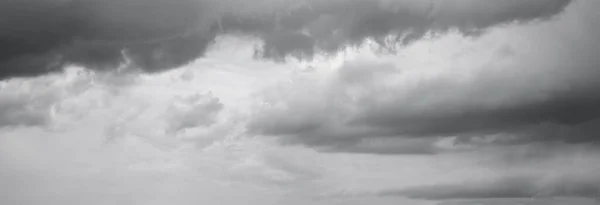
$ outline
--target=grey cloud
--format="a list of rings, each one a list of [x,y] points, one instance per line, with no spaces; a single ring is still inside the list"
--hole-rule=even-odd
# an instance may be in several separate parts
[[[257,35],[264,39],[265,43],[262,49],[263,57],[279,59],[291,54],[297,57],[311,57],[317,52],[329,52],[336,51],[350,45],[359,45],[367,38],[373,39],[382,46],[389,46],[396,43],[405,44],[421,38],[429,32],[439,33],[452,29],[456,29],[466,34],[477,34],[489,27],[499,24],[515,21],[526,21],[534,19],[544,19],[560,12],[570,1],[559,0],[551,1],[504,1],[500,2],[486,1],[419,1],[393,0],[371,1],[350,0],[340,1],[309,2],[306,6],[297,7],[287,12],[281,12],[278,17],[270,20],[260,19],[265,28],[273,25],[267,30],[258,31]],[[234,21],[232,30],[246,30],[235,27],[243,22],[238,21]],[[385,38],[390,35],[396,36],[391,42]],[[229,23],[225,23],[223,27],[228,28]],[[257,31],[254,27],[248,30]]]
[[[0,77],[5,78],[13,76],[33,76],[59,70],[64,66],[70,64],[78,64],[94,69],[113,69],[127,61],[131,64],[147,71],[158,71],[179,66],[201,56],[214,36],[203,22],[206,18],[204,2],[193,0],[164,1],[160,0],[143,1],[129,0],[111,0],[105,1],[89,0],[52,1],[48,0],[27,0],[23,1],[5,1],[1,3],[0,42],[3,46],[0,52]]]
[[[600,94],[594,91],[590,91],[582,95],[584,99],[580,96],[568,97],[559,95],[550,100],[542,102],[522,105],[483,109],[471,108],[457,108],[455,112],[424,113],[415,115],[400,113],[394,113],[399,107],[377,108],[371,111],[366,111],[365,116],[360,117],[351,124],[368,125],[378,128],[383,135],[390,134],[418,136],[478,135],[505,132],[519,132],[535,136],[544,136],[543,132],[548,132],[545,138],[564,138],[569,141],[582,141],[598,139],[592,134],[596,131],[593,124],[597,124],[596,120],[600,114],[596,105],[600,104],[600,100],[593,96]],[[551,133],[547,131],[559,129],[562,127],[574,131],[566,133]],[[570,133],[575,133],[579,131],[583,132],[579,135],[564,135]],[[590,131],[592,135],[584,134]]]
[[[541,198],[537,199],[533,198],[505,199],[507,198],[497,199],[477,199],[455,200],[448,200],[437,204],[440,205],[479,205],[483,204],[488,205],[504,205],[508,204],[531,205],[562,205],[566,204],[589,205],[593,205],[597,204],[597,200],[584,198],[562,197],[556,198]]]
[[[38,126],[47,124],[51,118],[50,110],[53,104],[60,99],[60,88],[52,86],[50,82],[48,82],[54,79],[40,79],[40,81],[36,83],[20,82],[12,82],[4,84],[0,84],[0,129],[4,127],[23,126]]]
[[[395,191],[387,191],[379,193],[379,195],[384,195],[404,196],[416,199],[442,200],[457,199],[473,199],[496,198],[521,198],[544,197],[577,197],[594,198],[600,196],[600,182],[597,180],[591,180],[592,175],[587,178],[576,178],[578,177],[552,179],[551,183],[540,178],[530,177],[510,177],[494,181],[476,182],[469,182],[461,184],[427,186]]]
[[[264,45],[257,56],[279,60],[290,55],[302,58],[309,58],[321,51],[332,52],[349,45],[359,44],[369,37],[385,44],[381,39],[389,34],[397,34],[405,37],[395,39],[406,43],[420,38],[429,31],[441,32],[454,28],[467,33],[503,23],[547,18],[560,12],[571,0],[483,1],[461,0],[445,1],[389,0],[374,1],[344,0],[322,1],[308,0],[293,4],[283,0],[264,1],[162,0],[139,1],[133,0],[68,0],[62,1],[40,0],[25,0],[21,1],[3,1],[0,5],[0,64],[0,79],[18,76],[34,76],[61,70],[65,65],[76,64],[99,70],[111,69],[125,63],[149,72],[156,72],[180,66],[202,56],[217,35],[227,33],[257,36],[264,40]]]
[[[557,173],[565,173],[569,171],[578,170],[585,172],[596,169],[595,164],[599,152],[597,144],[579,144],[557,143],[531,143],[527,144],[522,144],[506,146],[498,146],[494,144],[482,147],[475,151],[482,160],[480,164],[494,169],[503,170],[509,169],[513,167],[523,167],[534,166],[539,172],[544,174]],[[555,164],[555,167],[547,167],[548,164]],[[561,166],[564,164],[570,164],[573,166]],[[593,178],[593,174],[589,172],[589,177]]]
[[[485,77],[464,87],[453,84],[441,79],[431,81],[431,84],[423,83],[406,93],[394,88],[381,89],[370,77],[391,72],[386,65],[376,64],[380,70],[368,66],[364,69],[373,69],[369,75],[354,71],[340,73],[340,78],[345,82],[325,88],[314,88],[306,84],[293,85],[298,89],[307,89],[309,94],[305,96],[281,99],[289,107],[283,110],[267,108],[259,111],[249,126],[250,130],[256,133],[281,137],[284,142],[305,144],[316,147],[325,146],[340,151],[347,151],[381,153],[386,149],[381,146],[364,148],[361,141],[372,139],[458,136],[460,140],[455,143],[468,143],[469,139],[488,135],[503,134],[508,137],[494,139],[494,144],[517,144],[533,142],[556,141],[571,143],[593,142],[598,141],[597,133],[600,98],[595,97],[600,95],[593,87],[599,83],[589,82],[590,88],[573,87],[568,91],[554,92],[536,88],[534,92],[546,93],[542,100],[531,100],[529,94],[521,95],[519,88],[508,92],[508,101],[488,101],[503,92],[490,87],[502,87],[503,82],[491,83],[490,79]],[[433,146],[419,147],[424,149],[408,149],[412,152],[435,153]],[[390,147],[385,153],[403,153],[408,147]],[[595,73],[582,72],[582,76],[600,76]],[[352,92],[363,92],[361,97],[352,97]],[[383,103],[378,99],[385,98],[392,99]],[[352,78],[357,73],[365,78]],[[327,90],[320,95],[318,89]],[[299,92],[292,87],[289,92]],[[523,80],[531,79],[524,75]],[[315,100],[301,99],[310,98]]]
[[[442,147],[436,146],[436,141],[439,139],[430,138],[426,139],[420,138],[411,139],[395,138],[365,138],[358,140],[354,140],[342,141],[340,140],[326,144],[316,145],[319,152],[335,152],[358,153],[392,155],[398,154],[411,155],[430,155],[439,153],[444,151]]]
[[[392,64],[374,62],[346,62],[333,77],[331,81],[325,84],[314,80],[298,81],[287,88],[277,103],[285,105],[274,108],[267,106],[257,112],[248,127],[252,132],[264,135],[279,136],[283,142],[304,144],[314,147],[327,147],[331,150],[379,153],[376,148],[365,149],[359,145],[366,139],[389,138],[458,137],[457,144],[464,143],[481,136],[504,135],[491,143],[516,144],[539,142],[594,143],[600,141],[597,130],[600,114],[599,72],[600,63],[595,55],[600,52],[600,42],[596,37],[600,31],[587,11],[573,10],[565,18],[533,30],[515,33],[536,47],[519,46],[507,40],[507,45],[496,47],[485,47],[481,52],[490,52],[494,57],[483,65],[462,68],[450,61],[479,61],[476,56],[465,59],[455,58],[439,66],[444,75],[422,78],[409,76],[413,73],[419,73],[418,68],[402,67]],[[562,36],[560,29],[571,29],[574,38]],[[585,1],[576,8],[591,8],[594,3]],[[463,73],[474,74],[469,77],[464,77]],[[399,147],[397,153],[403,153]]]
[[[25,105],[26,101],[16,101],[13,100],[9,101],[0,101],[0,128],[7,126],[20,126],[18,125],[27,126],[31,126],[42,125],[46,123],[49,119],[49,115],[48,110],[37,108],[32,108]]]
[[[177,132],[181,130],[198,126],[202,126],[206,127],[215,123],[218,115],[223,108],[223,105],[218,98],[212,96],[212,94],[207,94],[203,95],[198,94],[180,99],[169,108],[165,114],[168,115],[168,120],[170,124],[169,130]]]

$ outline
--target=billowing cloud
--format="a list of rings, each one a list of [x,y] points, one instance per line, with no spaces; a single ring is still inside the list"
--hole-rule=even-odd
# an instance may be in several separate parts
[[[200,60],[189,66],[159,74],[124,75],[116,74],[107,75],[79,68],[68,69],[66,73],[31,78],[4,80],[5,96],[18,88],[33,96],[61,96],[43,103],[51,103],[49,117],[43,126],[17,126],[0,128],[0,182],[0,202],[7,204],[90,204],[200,204],[208,203],[230,205],[239,204],[411,204],[434,205],[441,201],[413,199],[392,192],[433,185],[448,186],[464,183],[500,183],[504,176],[524,176],[523,180],[532,179],[541,190],[550,190],[564,181],[573,186],[583,181],[594,182],[598,167],[598,154],[594,146],[588,146],[590,152],[579,153],[583,148],[575,146],[571,150],[561,151],[564,147],[525,147],[519,151],[502,146],[490,146],[489,149],[431,155],[393,155],[353,154],[317,152],[344,149],[357,152],[380,153],[433,153],[446,148],[449,141],[442,143],[432,138],[362,138],[362,144],[354,144],[315,151],[303,146],[282,146],[270,138],[256,137],[244,128],[246,117],[252,98],[251,91],[272,84],[273,78],[287,77],[290,68],[269,62],[234,59],[227,55],[221,56],[210,54],[213,58]],[[586,204],[566,199],[563,204]],[[34,100],[23,100],[24,104],[37,104]],[[353,82],[361,82],[355,77],[344,77]],[[239,44],[233,42],[230,47],[238,49]],[[168,132],[178,127],[183,129],[179,132]],[[360,76],[361,71],[354,71],[353,76]],[[387,196],[377,194],[392,190]],[[544,200],[531,199],[544,205]],[[385,68],[380,73],[387,73],[390,68]],[[240,65],[253,65],[252,69]],[[295,93],[280,90],[290,95]]]
[[[220,67],[206,62],[205,69],[187,68],[188,73],[196,73],[194,80],[180,81],[181,72],[173,72],[162,75],[107,75],[79,68],[70,68],[64,73],[28,78],[11,79],[2,82],[1,98],[11,109],[2,109],[0,113],[4,123],[6,118],[10,124],[0,124],[0,182],[0,204],[77,204],[83,202],[90,204],[190,204],[207,203],[240,204],[276,204],[284,196],[282,190],[293,190],[296,184],[319,177],[314,168],[297,165],[299,160],[290,159],[288,151],[279,149],[269,142],[240,136],[242,126],[237,126],[231,111],[237,104],[227,107],[222,104],[239,95],[224,85],[236,84],[220,79]],[[9,118],[11,113],[24,113],[28,107],[32,107],[31,114],[35,119],[43,117],[43,122],[31,123],[23,118]],[[218,79],[219,85],[206,79]],[[239,74],[229,73],[231,78]]]
[[[31,107],[26,104],[24,100],[18,99],[3,99],[3,100],[0,106],[0,113],[2,117],[0,119],[0,126],[23,125],[40,125],[44,124],[49,116],[48,109],[41,108],[43,110],[38,110],[39,108]]]
[[[0,4],[0,24],[12,29],[0,29],[1,41],[17,49],[0,49],[0,159],[0,204],[227,204],[412,204],[591,204],[600,193],[598,137],[598,91],[600,36],[598,1],[525,0],[513,1],[450,0],[446,1],[390,0],[335,0],[331,1],[243,0],[77,0],[67,1],[24,0]],[[253,59],[253,55],[282,61],[287,56],[306,58],[317,55],[311,62],[286,59],[286,63]],[[396,51],[391,55],[372,50],[372,46]],[[318,52],[331,52],[335,55],[322,55]]]
[[[150,72],[179,66],[202,55],[212,37],[200,23],[205,17],[201,1],[168,1],[154,0],[150,1],[122,0],[101,1],[91,0],[61,1],[27,0],[25,1],[9,1],[1,3],[2,13],[0,40],[4,46],[0,52],[0,59],[2,70],[1,77],[38,75],[58,70],[68,64],[76,64],[95,69],[115,69],[120,65],[126,63],[141,67]]]
[[[405,44],[418,40],[429,33],[439,33],[454,29],[466,34],[474,34],[494,25],[516,21],[525,21],[548,18],[561,11],[571,1],[552,1],[548,2],[534,1],[509,2],[449,1],[399,1],[391,0],[373,1],[351,0],[335,1],[310,1],[305,5],[296,6],[280,13],[264,26],[268,27],[271,23],[276,26],[269,32],[260,35],[265,41],[262,53],[266,57],[280,59],[289,54],[299,57],[311,57],[317,52],[325,52],[338,51],[348,45],[361,45],[365,39],[374,39],[379,45],[393,47],[396,43]]]
[[[419,41],[405,48],[397,55],[386,57],[357,54],[356,60],[348,60],[330,72],[317,72],[299,75],[290,83],[282,85],[279,92],[266,92],[262,106],[248,127],[255,133],[280,137],[284,141],[318,146],[337,147],[341,145],[352,147],[377,138],[454,137],[464,140],[475,137],[495,136],[498,142],[514,143],[528,141],[597,142],[597,123],[600,116],[598,90],[600,73],[597,68],[600,63],[594,55],[600,52],[600,41],[596,38],[600,33],[592,10],[586,9],[594,2],[580,2],[568,8],[566,13],[554,21],[524,26],[510,26],[494,29],[479,38],[465,38],[459,34],[449,35],[427,41]]]
[[[61,75],[50,75],[35,81],[31,81],[23,79],[12,79],[0,83],[0,129],[4,127],[35,126],[41,126],[45,125],[52,120],[52,114],[56,103],[61,101],[66,96],[82,94],[90,85],[91,81],[87,78],[85,72],[75,69],[69,69],[67,79]]]
[[[171,124],[170,129],[174,131],[179,131],[187,128],[199,126],[209,126],[215,123],[217,115],[223,106],[218,99],[214,97],[210,94],[202,95],[198,94],[180,99],[167,110],[168,120]]]
[[[465,33],[482,30],[498,24],[548,18],[561,11],[571,0],[483,1],[462,0],[444,1],[386,0],[375,1],[351,0],[317,1],[257,0],[250,1],[240,0],[176,0],[172,1],[160,0],[141,1],[137,0],[68,0],[62,1],[40,0],[6,1],[0,3],[0,45],[0,79],[15,76],[33,76],[59,70],[68,64],[77,64],[89,68],[103,70],[126,66],[153,72],[179,67],[201,57],[215,37],[221,34],[232,33],[255,36],[263,39],[264,45],[257,54],[262,57],[282,60],[285,56],[310,57],[321,51],[336,51],[348,45],[359,45],[366,39],[372,38],[383,44],[398,42],[406,43],[422,37],[429,32],[442,32],[453,28]]]

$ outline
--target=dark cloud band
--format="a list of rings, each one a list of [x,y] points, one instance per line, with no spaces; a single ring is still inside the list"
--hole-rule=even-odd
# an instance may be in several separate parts
[[[0,5],[0,79],[18,76],[35,76],[59,70],[66,65],[77,64],[93,69],[112,69],[124,63],[152,72],[178,67],[200,57],[218,34],[230,33],[259,36],[265,43],[258,56],[277,60],[290,55],[303,58],[309,58],[319,51],[333,52],[345,46],[359,44],[368,38],[373,38],[384,44],[383,38],[391,34],[400,35],[394,42],[408,42],[421,37],[430,31],[444,31],[453,27],[466,33],[483,29],[500,23],[545,18],[560,12],[571,0],[483,1],[445,1],[441,3],[434,1],[389,0],[373,1],[347,0],[319,1],[308,0],[292,3],[283,0],[271,1],[256,1],[249,5],[247,1],[175,0],[152,0],[148,1],[130,0],[66,0],[62,1],[40,0],[25,0],[21,1],[2,1]]]

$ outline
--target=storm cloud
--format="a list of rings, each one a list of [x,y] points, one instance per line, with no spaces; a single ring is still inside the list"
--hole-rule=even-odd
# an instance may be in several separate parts
[[[465,34],[476,34],[492,26],[504,23],[521,22],[537,19],[546,19],[560,13],[571,0],[483,1],[462,0],[444,1],[388,0],[373,1],[351,0],[317,1],[256,0],[252,1],[238,0],[221,1],[205,0],[152,0],[148,1],[130,0],[66,0],[62,1],[40,0],[3,1],[0,6],[0,79],[18,76],[35,76],[60,70],[66,66],[74,64],[97,70],[110,70],[122,66],[140,69],[149,72],[156,72],[182,66],[202,56],[216,37],[222,34],[234,34],[259,37],[264,42],[263,46],[257,50],[257,57],[282,60],[288,56],[310,58],[320,52],[335,52],[348,46],[361,44],[366,39],[374,39],[382,45],[412,42],[431,32],[437,33],[455,29]]]

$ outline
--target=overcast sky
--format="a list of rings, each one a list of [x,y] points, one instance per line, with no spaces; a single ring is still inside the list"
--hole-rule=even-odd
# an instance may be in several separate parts
[[[38,205],[113,204],[131,205],[194,204],[244,205],[249,204],[357,204],[457,205],[470,204],[593,205],[600,196],[600,68],[600,0],[188,0],[22,0],[0,2],[0,204]]]

